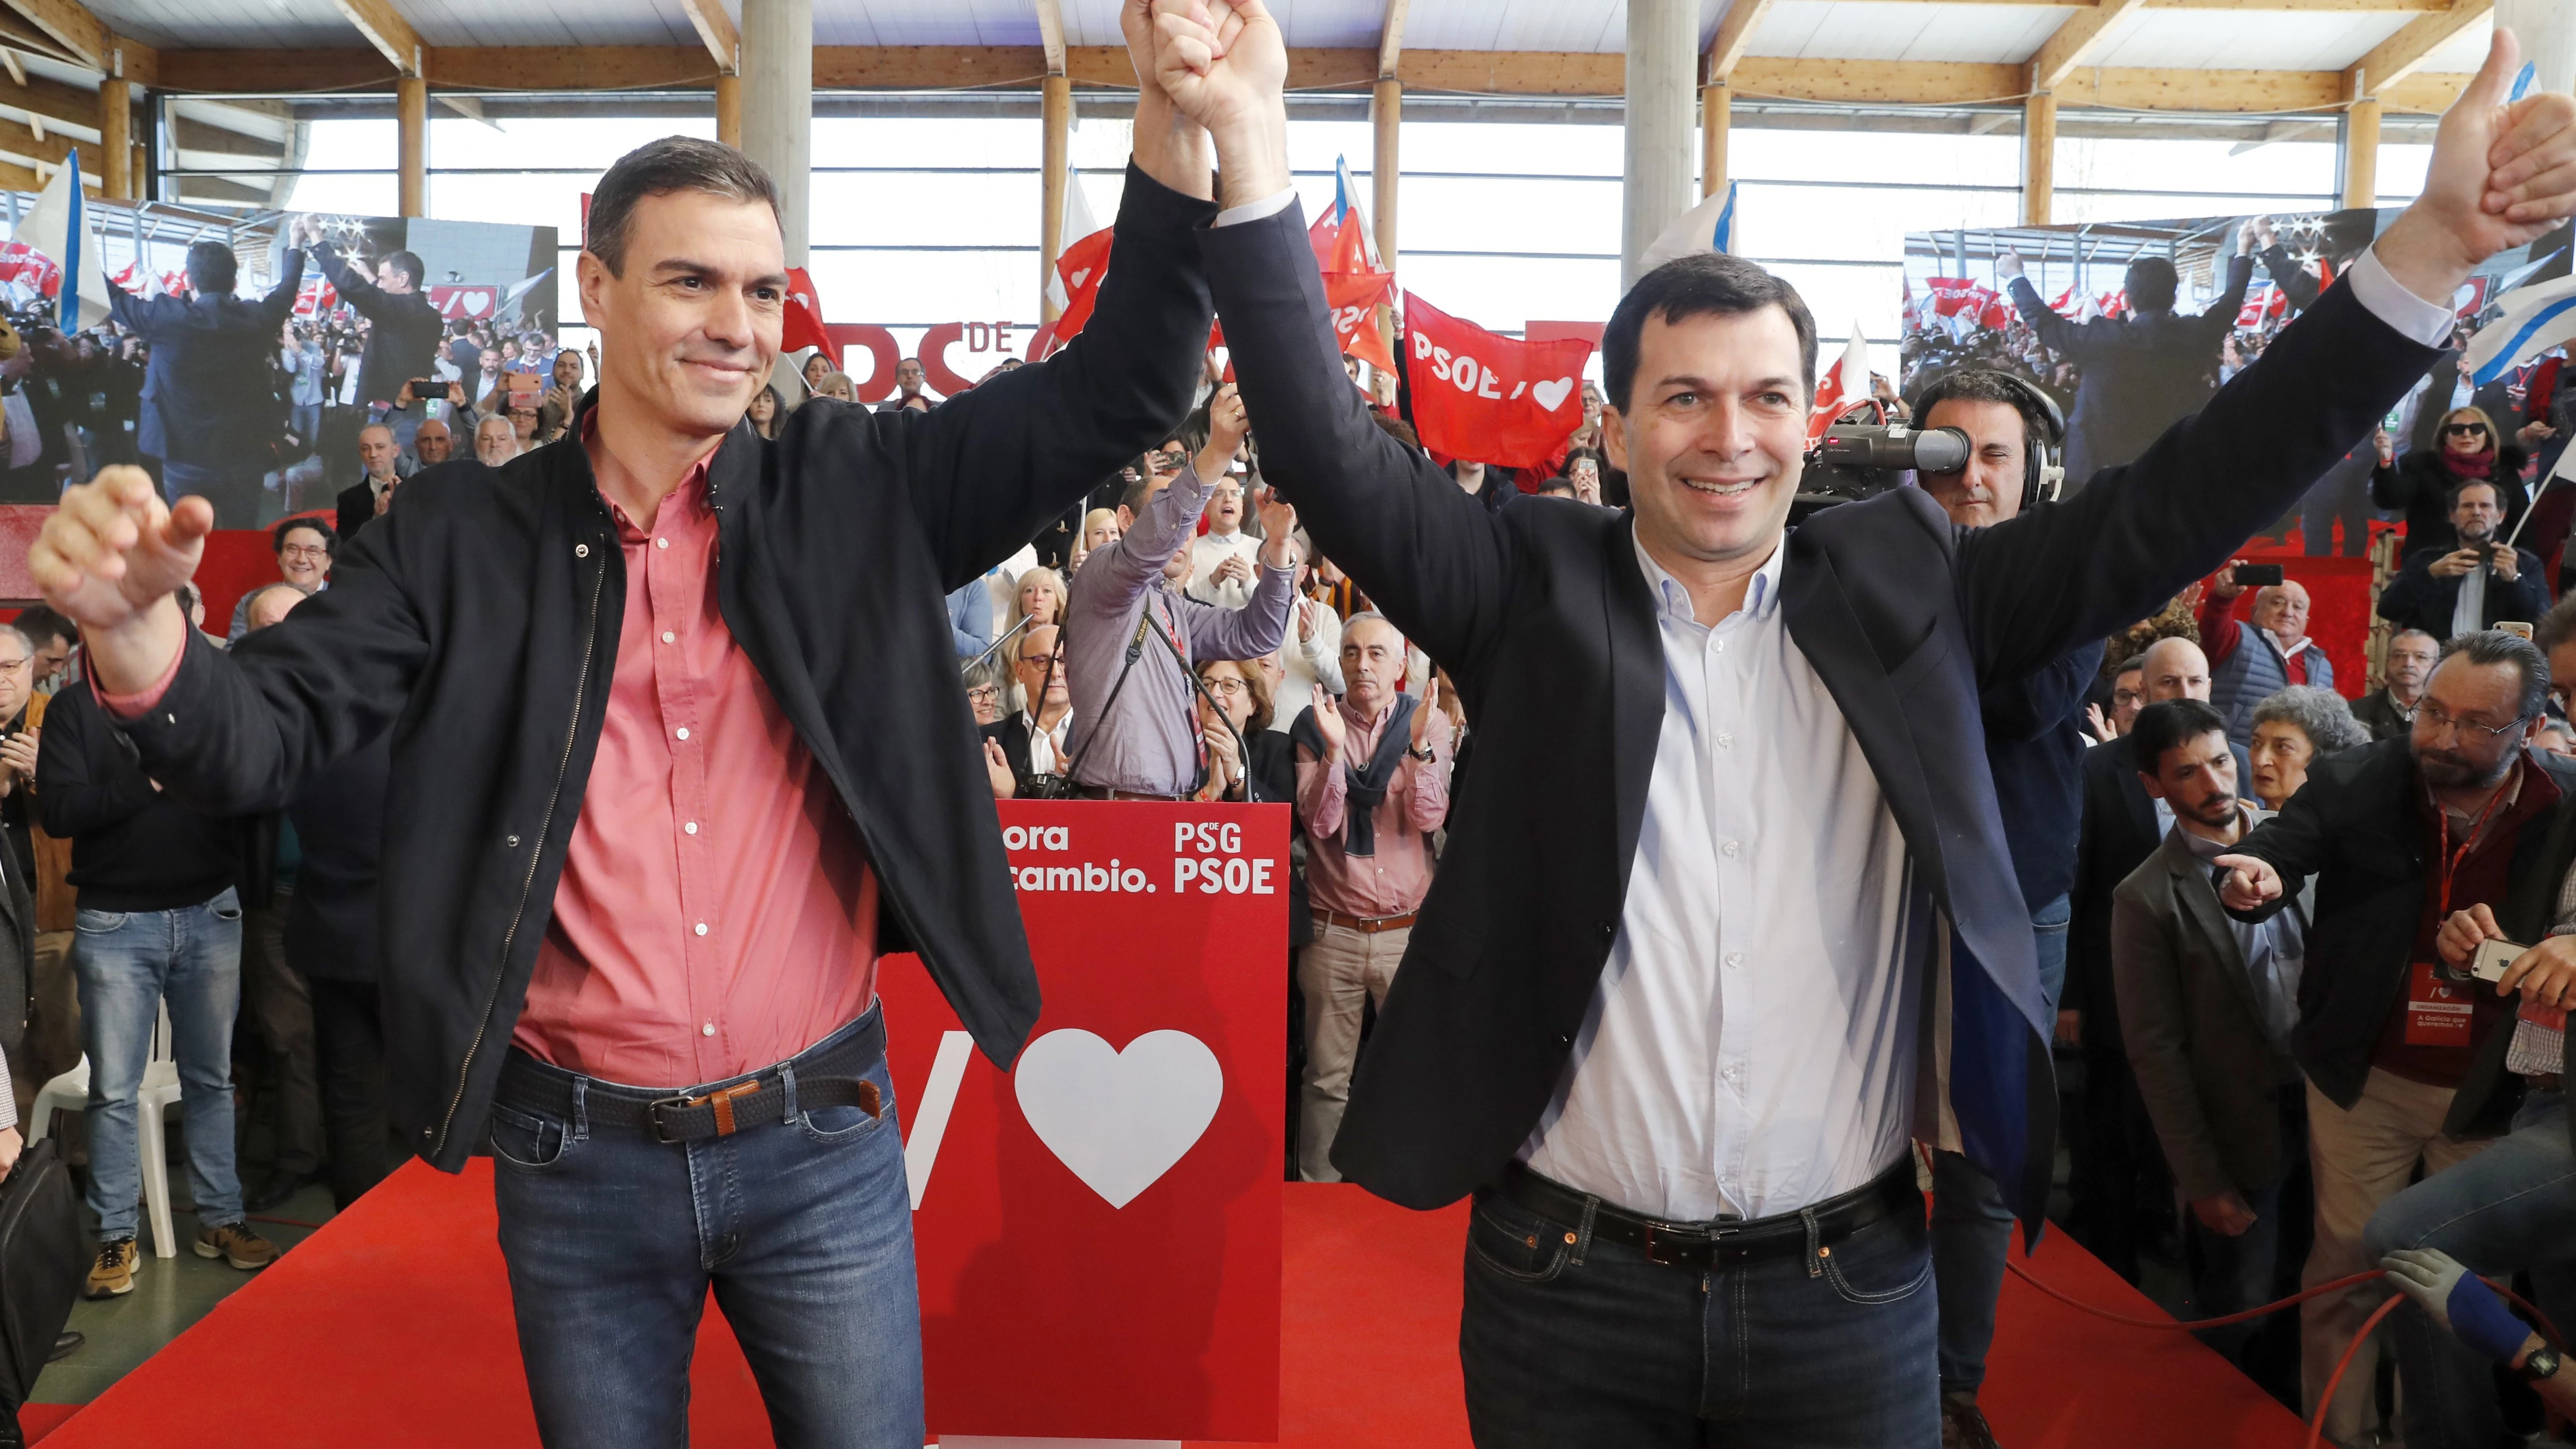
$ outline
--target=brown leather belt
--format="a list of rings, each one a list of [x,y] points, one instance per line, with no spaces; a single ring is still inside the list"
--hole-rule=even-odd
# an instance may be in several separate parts
[[[1192,798],[1186,795],[1133,791],[1110,787],[1090,786],[1077,786],[1075,793],[1080,798],[1094,800],[1115,800],[1167,802],[1186,801]]]
[[[1796,1254],[1827,1247],[1866,1227],[1908,1211],[1921,1219],[1924,1209],[1911,1154],[1869,1184],[1817,1204],[1811,1209],[1750,1220],[1675,1224],[1644,1217],[1583,1194],[1513,1163],[1491,1191],[1572,1231],[1581,1228],[1589,1207],[1591,1237],[1637,1248],[1653,1263],[1698,1270]]]
[[[1378,917],[1363,917],[1317,908],[1311,911],[1317,923],[1339,926],[1366,934],[1373,934],[1410,927],[1416,922],[1417,913]]]

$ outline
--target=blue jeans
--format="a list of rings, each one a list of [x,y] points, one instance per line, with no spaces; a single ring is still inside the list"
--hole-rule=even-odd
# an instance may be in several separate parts
[[[1594,1238],[1587,1223],[1559,1223],[1491,1192],[1480,1192],[1469,1224],[1460,1344],[1470,1430],[1478,1449],[1645,1449],[1712,1444],[1838,1449],[1918,1449],[1941,1442],[1934,1362],[1935,1307],[1924,1217],[1910,1210],[1860,1229],[1821,1255],[1811,1250],[1703,1272],[1653,1263],[1639,1249]]]
[[[661,1144],[635,1128],[592,1127],[586,1103],[610,1094],[657,1100],[673,1093],[574,1077],[515,1053],[510,1069],[561,1078],[577,1106],[561,1121],[495,1104],[491,1128],[500,1243],[508,1264],[521,1349],[543,1443],[550,1449],[648,1449],[686,1445],[690,1362],[709,1287],[741,1345],[762,1393],[780,1449],[918,1449],[925,1442],[917,1293],[906,1177],[890,1079],[882,1056],[868,1071],[885,1104],[876,1119],[850,1106],[799,1110],[791,1086],[796,1063],[870,1024],[866,1016],[782,1066],[790,1085],[785,1120],[694,1143]]]
[[[264,462],[215,468],[166,461],[163,468],[164,490],[171,503],[190,495],[205,497],[215,512],[217,528],[244,529],[259,527],[266,491],[263,485],[267,470]]]
[[[1983,1382],[2014,1221],[1995,1182],[1960,1154],[1937,1150],[1933,1156],[1932,1254],[1938,1291],[1940,1388],[1946,1394],[1973,1395]],[[2063,894],[2033,910],[2032,923],[2040,976],[2052,1020],[2063,991],[2071,906]]]
[[[2373,1266],[2389,1251],[2402,1248],[2438,1248],[2482,1275],[2499,1276],[2530,1268],[2544,1308],[2565,1324],[2576,1276],[2576,1162],[2571,1155],[2564,1093],[2534,1091],[2517,1112],[2511,1133],[2475,1157],[2429,1177],[2379,1206],[2364,1232],[2365,1253]],[[2409,1302],[2391,1314],[2405,1407],[2405,1444],[2414,1449],[2486,1449],[2502,1431],[2489,1363]]]
[[[87,1125],[90,1136],[89,1204],[100,1220],[102,1240],[137,1237],[139,1221],[138,1096],[161,1003],[167,999],[181,1084],[190,1182],[199,1221],[209,1226],[240,1222],[244,1217],[236,1168],[230,1053],[239,1000],[242,911],[232,888],[204,903],[174,910],[123,913],[80,909],[73,956],[81,1004],[84,1046],[90,1065]]]

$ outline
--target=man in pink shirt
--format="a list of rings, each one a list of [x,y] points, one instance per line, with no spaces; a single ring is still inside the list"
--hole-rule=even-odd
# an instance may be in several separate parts
[[[1407,668],[1407,642],[1386,618],[1370,612],[1348,620],[1342,636],[1341,665],[1348,693],[1338,703],[1320,686],[1289,732],[1296,754],[1298,814],[1308,833],[1307,875],[1315,934],[1298,959],[1297,980],[1305,1001],[1307,1049],[1298,1132],[1298,1170],[1305,1181],[1340,1181],[1328,1154],[1344,1113],[1366,1003],[1383,1007],[1432,876],[1427,837],[1447,817],[1451,727],[1435,698],[1419,700],[1399,692]]]
[[[752,1362],[780,1445],[916,1449],[925,1441],[908,1199],[873,979],[880,951],[916,951],[987,1055],[1007,1067],[1040,1006],[943,603],[1184,416],[1211,313],[1195,233],[1214,219],[1207,139],[1147,83],[1118,222],[1119,252],[1086,331],[1062,353],[930,409],[879,414],[827,399],[800,408],[769,441],[741,422],[778,356],[787,276],[773,183],[730,147],[672,137],[622,157],[595,189],[578,279],[603,366],[567,437],[493,467],[453,466],[422,475],[340,562],[333,588],[226,656],[194,637],[170,599],[195,570],[212,517],[202,499],[164,508],[140,471],[112,468],[66,495],[29,558],[47,597],[82,624],[99,701],[171,797],[223,815],[275,808],[331,762],[391,731],[380,919],[390,1115],[419,1155],[452,1172],[486,1139],[535,1416],[549,1449],[685,1443],[689,1355],[711,1289]]]

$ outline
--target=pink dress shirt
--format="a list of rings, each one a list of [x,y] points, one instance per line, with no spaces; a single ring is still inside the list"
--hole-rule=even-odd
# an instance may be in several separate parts
[[[854,1019],[874,1001],[878,885],[849,816],[719,613],[716,589],[717,518],[707,505],[703,459],[643,531],[612,505],[626,566],[626,600],[604,727],[512,1044],[563,1070],[630,1085],[675,1087],[715,1082],[785,1060]],[[136,695],[98,694],[111,714],[131,719],[157,703],[178,673],[176,656],[159,681]],[[596,413],[585,415],[583,443],[590,443]]]
[[[603,731],[512,1044],[566,1071],[638,1086],[688,1086],[740,1075],[788,1058],[857,1017],[874,999],[877,882],[841,802],[719,614],[716,589],[717,518],[707,505],[703,460],[644,531],[613,506],[626,567],[626,601]]]
[[[1422,735],[1422,746],[1434,755],[1433,763],[1405,757],[1375,811],[1375,855],[1353,858],[1342,849],[1348,806],[1346,770],[1340,763],[1328,769],[1300,748],[1296,764],[1298,805],[1309,837],[1307,875],[1311,907],[1359,917],[1386,917],[1416,912],[1432,880],[1426,833],[1440,826],[1447,813],[1451,725],[1446,714],[1434,709]],[[1364,763],[1372,757],[1392,707],[1364,719],[1345,701],[1338,703],[1345,729],[1344,760]]]

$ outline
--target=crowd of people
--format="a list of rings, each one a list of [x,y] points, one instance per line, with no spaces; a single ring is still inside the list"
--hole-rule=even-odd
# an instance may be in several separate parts
[[[2357,1446],[2379,1412],[2370,1352],[2330,1395],[2326,1380],[2386,1286],[2420,1305],[2395,1316],[2407,1444],[2483,1446],[2524,1406],[2491,1369],[2549,1381],[2558,1364],[2462,1266],[2555,1282],[2571,1145],[2563,1009],[2576,991],[2576,597],[2552,604],[2546,569],[2496,538],[2516,503],[2493,423],[2437,472],[2378,439],[2355,451],[2378,479],[2446,485],[2379,605],[2395,631],[2356,706],[2295,581],[2230,563],[2107,641],[2098,629],[2172,586],[2158,561],[2049,547],[2145,527],[2139,475],[2114,479],[2094,507],[2050,498],[2058,459],[2084,472],[2128,463],[2137,421],[2118,404],[2191,410],[2228,328],[2174,315],[2171,265],[2132,267],[2128,317],[2108,324],[2165,369],[2089,364],[2069,420],[2046,391],[2004,369],[1958,366],[1908,380],[1911,418],[1968,439],[1955,474],[1921,474],[1908,513],[1867,505],[1785,536],[1736,500],[1756,480],[1696,477],[1612,419],[1688,407],[1713,386],[1674,373],[1646,387],[1639,350],[1705,322],[1805,353],[1814,321],[1773,276],[1714,253],[1661,267],[1623,303],[1604,344],[1608,392],[1590,388],[1561,473],[1435,462],[1379,379],[1352,368],[1356,400],[1315,347],[1314,318],[1251,298],[1229,330],[1285,373],[1264,405],[1348,427],[1280,428],[1266,441],[1379,607],[1266,478],[1246,400],[1193,345],[1206,323],[1118,298],[1088,333],[1099,365],[1022,380],[1073,390],[1121,364],[1194,404],[1179,427],[1049,441],[1106,455],[1102,478],[945,605],[954,686],[934,634],[886,651],[883,679],[810,641],[734,646],[735,622],[867,607],[885,569],[934,594],[912,540],[840,539],[833,570],[760,569],[717,547],[718,466],[821,409],[812,438],[941,425],[908,359],[890,409],[930,419],[858,420],[851,381],[819,357],[784,391],[757,368],[720,408],[630,418],[663,428],[671,465],[655,489],[602,449],[594,482],[579,392],[600,359],[565,350],[533,361],[555,392],[515,386],[472,333],[417,325],[418,264],[394,253],[371,281],[299,222],[294,237],[372,325],[357,392],[384,394],[348,439],[355,481],[271,531],[279,578],[242,597],[227,641],[181,584],[176,644],[157,635],[164,595],[101,597],[102,520],[144,506],[141,478],[66,503],[38,554],[90,637],[49,609],[0,630],[0,875],[24,898],[25,1041],[4,1040],[23,1114],[36,1087],[84,1052],[90,1060],[86,1176],[100,1239],[88,1290],[130,1292],[138,1240],[137,1090],[164,1007],[182,1091],[196,1250],[253,1271],[277,1251],[253,1220],[317,1176],[344,1207],[401,1152],[455,1168],[458,1122],[513,1170],[496,1176],[539,1416],[562,1434],[569,1414],[668,1413],[613,1391],[656,1363],[576,1363],[604,1239],[573,1232],[585,1214],[672,1206],[612,1192],[634,1153],[736,1135],[736,1088],[684,1100],[635,1083],[742,1078],[745,1120],[879,1117],[883,1061],[865,973],[799,987],[784,963],[873,958],[874,901],[968,970],[942,982],[970,1030],[1011,1043],[1034,1019],[1026,957],[972,936],[1007,914],[997,871],[946,882],[948,918],[901,908],[929,890],[920,860],[982,860],[982,798],[1278,802],[1292,807],[1286,990],[1294,1104],[1284,1170],[1309,1182],[1346,1173],[1396,1198],[1475,1195],[1463,1353],[1478,1434],[1503,1442],[1494,1415],[1543,1414],[1514,1442],[1614,1442],[1564,1425],[1634,1422],[1585,1394],[1540,1336],[1568,1346],[1704,1290],[1660,1271],[1755,1263],[1784,1333],[1819,1309],[1882,1369],[1938,1357],[1943,1443],[1993,1442],[1978,1405],[2016,1218],[2036,1204],[2119,1274],[2164,1291],[2189,1318],[2327,1289],[2266,1328],[2206,1331],[2250,1376]],[[584,808],[559,829],[561,892],[516,987],[526,1000],[504,1063],[477,1076],[447,933],[499,915],[467,873],[539,857],[559,827],[505,750],[453,748],[462,781],[395,788],[397,713],[485,744],[568,699],[566,761],[589,728]],[[1936,905],[1950,935],[1943,988],[2043,999],[2060,1045],[2067,1182],[2042,1141],[2016,1175],[1994,1144],[2023,1123],[2045,1072],[1911,1122],[1881,1077],[1916,1025],[1891,1014]],[[333,586],[333,559],[418,514],[454,518],[492,479],[402,493],[417,471],[460,462],[454,429],[424,399],[407,350],[438,347],[500,480],[607,499],[596,532],[541,558],[516,534],[401,591],[389,547]],[[767,178],[727,148],[674,139],[629,157],[602,183],[584,266],[601,289],[603,336],[647,317],[620,292],[625,247],[672,246],[689,215],[775,248]],[[1145,123],[1122,237],[1152,267],[1211,246],[1310,264],[1294,212],[1216,228],[1203,156],[1142,156],[1168,128]],[[2321,464],[2395,395],[2426,304],[2383,263],[2346,290],[2373,294],[2283,348],[2371,342],[2348,396],[2286,420]],[[783,873],[830,884],[794,910],[756,908],[741,888],[704,898],[744,920],[725,1032],[687,995],[717,948],[696,875],[739,837],[779,841]],[[605,725],[583,712],[594,638],[533,608],[513,569],[591,581],[625,570]],[[898,759],[944,809],[879,810],[872,824],[916,834],[862,851],[847,776],[858,749]],[[485,630],[538,661],[523,676],[414,666],[470,602],[514,614]],[[1827,1120],[1808,1137],[1740,1130],[1723,1161],[1679,1143],[1714,1082],[1728,1100]],[[388,1128],[392,1020],[457,1094],[415,1141]],[[982,737],[980,778],[956,782],[927,728],[885,698],[961,689]],[[1535,996],[1551,957],[1596,969],[1547,1016],[1454,1010],[1469,969]],[[1441,599],[1393,560],[1421,539],[1515,555]],[[1645,1272],[1581,1314],[1526,1295],[1586,1253]],[[833,1231],[857,1196],[900,1215],[900,1147],[836,1169]],[[1766,1395],[1778,1422],[1914,1422],[1898,1388],[1848,1407]],[[189,802],[262,794],[279,744],[338,761],[249,816]],[[983,559],[1018,541],[1026,516],[951,520],[936,563]],[[1517,929],[1452,913],[1414,949],[1437,879],[1469,880]],[[1859,605],[1830,646],[1796,589],[1841,567]],[[1561,823],[1567,839],[1621,843],[1555,870],[1503,857]],[[1950,569],[1923,626],[1952,632],[1890,670],[1922,576]],[[1734,575],[1665,563],[1674,540],[1742,533]],[[1993,1040],[1941,1037],[1979,1067],[2028,1024],[2026,1003],[1992,996]],[[2252,520],[2185,518],[2171,541],[2201,568]],[[1746,386],[1781,440],[1803,433],[1784,366]],[[1750,977],[1812,960],[1835,990],[1751,995]],[[1927,821],[1957,873],[1923,895],[1915,831]],[[272,1162],[246,1184],[242,1112],[266,1113]],[[615,1279],[705,1285],[696,1250]],[[1413,1099],[1372,1101],[1360,1062],[1410,1071]],[[416,633],[364,657],[317,659],[315,640]],[[813,1143],[739,1142],[787,1179]],[[776,1304],[746,1300],[737,1328],[765,1354]],[[2298,380],[2265,370],[2247,385],[2287,415]],[[1498,1101],[1429,1063],[1491,1063]],[[2082,354],[2014,288],[2044,351]],[[2264,229],[2242,228],[2228,287],[2241,292]],[[440,879],[377,890],[380,855]],[[791,551],[812,541],[743,524],[744,547]],[[347,728],[373,746],[337,752],[299,734]],[[589,1167],[542,1176],[595,1127]],[[1900,1324],[1869,1312],[1938,1281]],[[1661,659],[1614,672],[1598,640]],[[951,502],[958,478],[911,491],[915,507]],[[1687,999],[1721,1018],[1678,1025],[1662,1008]]]
[[[0,348],[1,502],[48,502],[108,464],[138,464],[154,474],[170,499],[193,493],[214,502],[222,527],[263,527],[280,517],[330,505],[360,466],[364,430],[381,426],[396,442],[395,477],[467,451],[493,464],[561,435],[597,364],[527,321],[443,316],[428,294],[428,268],[415,253],[397,248],[373,257],[344,256],[314,217],[297,216],[287,226],[284,272],[261,298],[238,297],[239,264],[228,245],[206,240],[189,246],[177,291],[133,294],[110,282],[110,316],[68,335],[33,315]],[[317,306],[315,280],[331,288]]]

